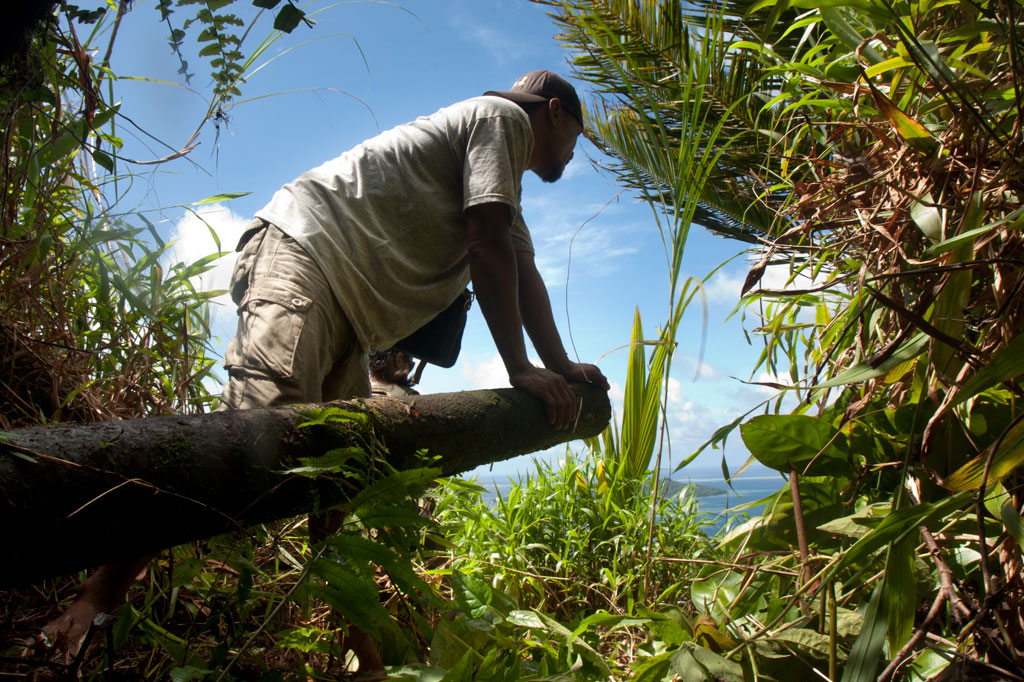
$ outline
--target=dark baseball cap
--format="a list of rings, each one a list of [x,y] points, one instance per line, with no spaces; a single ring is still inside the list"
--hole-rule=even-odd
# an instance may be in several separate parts
[[[485,95],[499,96],[520,104],[545,102],[553,98],[559,99],[563,108],[570,114],[583,126],[583,121],[581,105],[575,89],[569,82],[560,76],[548,70],[535,70],[525,74],[518,79],[509,91],[486,91]]]

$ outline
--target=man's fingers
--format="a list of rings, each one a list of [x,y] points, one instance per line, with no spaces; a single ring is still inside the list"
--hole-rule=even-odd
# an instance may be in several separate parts
[[[575,394],[564,380],[560,381],[554,380],[547,383],[541,397],[545,404],[549,424],[559,430],[564,430],[570,425],[574,417],[574,408]]]
[[[564,379],[557,382],[558,401],[559,417],[557,427],[560,431],[569,428],[574,420],[575,414],[576,397],[575,393]]]
[[[550,371],[537,368],[533,371],[509,378],[514,387],[518,387],[544,402],[548,423],[553,427],[560,430],[571,428],[575,421],[578,403],[576,394],[563,376]]]

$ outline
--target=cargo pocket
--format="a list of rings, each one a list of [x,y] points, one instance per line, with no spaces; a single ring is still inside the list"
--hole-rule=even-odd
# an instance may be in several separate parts
[[[294,283],[263,277],[258,284],[249,288],[241,302],[239,312],[240,317],[239,332],[229,344],[225,356],[224,366],[229,370],[242,369],[276,378],[290,378],[294,376],[298,346],[313,300],[302,293]]]
[[[249,284],[250,275],[258,252],[266,233],[267,224],[262,221],[254,221],[243,235],[236,249],[239,253],[233,268],[229,288],[230,296],[236,306],[240,306]]]

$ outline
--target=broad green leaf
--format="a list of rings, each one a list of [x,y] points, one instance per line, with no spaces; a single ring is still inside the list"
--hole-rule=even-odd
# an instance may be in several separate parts
[[[330,474],[342,473],[346,471],[346,466],[355,459],[361,462],[365,461],[365,452],[359,448],[350,447],[348,448],[339,448],[331,450],[319,457],[303,458],[299,460],[302,466],[290,468],[284,471],[284,474],[299,475],[313,478],[319,476]]]
[[[516,609],[510,612],[507,621],[517,626],[526,628],[543,630],[545,627],[544,623],[535,612]]]
[[[957,660],[955,651],[947,649],[941,644],[937,642],[931,645],[936,648],[925,648],[915,656],[907,678],[908,682],[922,682],[940,679],[939,674],[948,667],[952,661]]]
[[[868,45],[867,41],[847,19],[834,5],[841,4],[838,2],[821,3],[819,11],[825,24],[840,40],[844,45],[852,51],[860,50],[860,54],[873,64],[881,63],[885,60],[872,46]]]
[[[742,576],[738,573],[722,573],[703,580],[694,580],[690,586],[690,597],[693,604],[700,613],[709,614],[711,618],[720,621],[725,621],[729,616],[729,608],[738,595],[740,590],[743,586]]]
[[[964,308],[969,304],[972,274],[968,269],[951,273],[938,295],[933,305],[931,320],[934,327],[953,339],[960,339],[963,333],[964,323]],[[938,339],[932,339],[930,355],[932,365],[941,376],[954,377],[958,375],[963,363],[952,346]],[[973,260],[973,244],[965,243],[950,253],[950,263],[959,263]]]
[[[409,498],[415,498],[422,495],[441,473],[441,469],[431,468],[419,468],[400,471],[391,474],[380,480],[373,482],[352,499],[351,504],[353,509],[395,504]]]
[[[534,613],[542,624],[542,629],[577,655],[593,670],[597,670],[604,678],[610,677],[612,672],[603,656],[581,638],[574,636],[573,632],[553,618],[541,612],[535,610]]]
[[[687,642],[671,656],[671,667],[674,672],[687,682],[696,682],[703,680],[710,682],[742,682],[744,678],[742,668],[739,664],[696,644]]]
[[[749,451],[762,465],[787,473],[794,467],[804,474],[803,469],[813,461],[809,475],[833,474],[838,472],[847,473],[851,471],[845,435],[836,431],[831,425],[819,419],[804,415],[759,415],[740,426],[741,436]]]
[[[868,84],[876,105],[902,139],[911,147],[922,154],[931,155],[938,149],[939,143],[924,126],[901,110],[884,94],[873,85],[869,79]],[[932,240],[937,242],[941,236]]]
[[[924,333],[916,335],[902,346],[883,362],[874,367],[865,362],[854,366],[832,379],[813,386],[816,390],[865,381],[874,378],[885,375],[895,368],[915,358],[928,347],[929,337]]]
[[[916,199],[912,200],[910,211],[911,218],[921,231],[934,245],[942,241],[944,217],[934,202],[930,193],[925,192],[920,200]]]
[[[883,606],[887,614],[887,635],[890,651],[898,651],[905,644],[913,632],[915,615],[918,607],[916,584],[914,573],[917,537],[910,537],[889,546],[884,577]]]
[[[442,677],[440,682],[474,682],[474,669],[481,656],[473,650],[468,650],[457,663]]]
[[[283,6],[278,12],[275,17],[273,25],[275,29],[284,33],[290,33],[305,17],[304,11],[289,3]]]
[[[414,505],[410,504],[404,507],[376,506],[359,510],[356,515],[364,528],[381,530],[405,528],[421,528],[430,524],[430,520],[424,517]]]
[[[645,625],[649,623],[649,618],[635,618],[601,611],[584,618],[572,633],[572,637],[578,637],[598,627],[605,628],[609,630],[613,630],[620,627],[637,627]]]
[[[840,682],[874,682],[877,672],[882,656],[887,627],[885,612],[881,607],[884,582],[876,586],[868,603],[861,632],[854,644]]]
[[[667,612],[653,612],[642,606],[638,611],[649,616],[647,628],[653,632],[657,639],[663,642],[669,647],[677,647],[685,641],[691,641],[692,627],[684,625],[688,620],[688,616],[681,613],[679,609],[671,610]]]
[[[355,533],[337,533],[324,540],[338,555],[352,561],[361,562],[366,566],[376,565],[385,571],[399,588],[409,593],[421,590],[425,595],[431,590],[414,570],[409,562],[397,554],[392,547]],[[368,575],[373,569],[367,569]]]
[[[666,682],[673,679],[677,679],[671,668],[671,659],[675,652],[665,652],[657,655],[641,658],[633,662],[631,666],[633,673],[632,682]]]
[[[451,576],[451,585],[458,607],[471,618],[478,620],[485,620],[495,624],[502,620],[515,609],[515,604],[504,594],[494,589],[487,583],[453,569]]]
[[[826,582],[833,579],[844,569],[859,562],[888,544],[901,541],[909,537],[917,537],[919,526],[928,526],[960,507],[969,503],[973,496],[968,492],[960,492],[937,502],[926,502],[894,512],[883,519],[879,526],[860,539],[842,555],[829,571],[824,579]]]
[[[169,678],[174,682],[193,682],[196,680],[202,680],[206,678],[211,674],[210,670],[193,666],[184,666],[175,668],[169,672]]]
[[[1000,510],[1000,516],[1007,531],[1020,547],[1024,547],[1024,520],[1011,501],[1007,501],[1002,506]]]
[[[1017,469],[1024,461],[1024,419],[1019,419],[997,442],[941,482],[942,486],[949,490],[956,492],[974,490],[980,487],[985,477],[985,468],[991,457],[986,484],[996,483]],[[994,454],[991,449],[998,447]]]
[[[108,172],[113,172],[114,168],[114,161],[108,154],[98,149],[93,149],[91,155],[94,161]]]
[[[171,587],[180,587],[191,583],[194,578],[202,572],[203,564],[201,559],[193,557],[189,557],[175,562],[173,566],[173,574],[171,582]]]
[[[829,636],[806,628],[790,628],[781,630],[771,635],[771,641],[796,650],[800,653],[814,658],[828,660],[830,652]],[[845,660],[847,654],[839,648],[837,655],[838,660]]]
[[[841,493],[850,480],[841,476],[800,476],[798,480],[804,523],[809,542],[825,547],[835,543],[831,535],[819,530],[819,526],[847,511]],[[792,482],[788,481],[774,500],[766,503],[770,506],[764,524],[752,538],[761,549],[776,549],[782,547],[793,547],[797,545],[795,511],[792,495]]]
[[[855,539],[859,539],[878,526],[884,516],[888,514],[891,507],[890,503],[886,502],[868,506],[867,508],[858,511],[853,514],[830,520],[829,522],[818,526],[819,530],[829,533],[841,535]]]
[[[866,77],[870,79],[879,74],[898,68],[911,67],[915,65],[902,56],[898,56],[887,59],[878,64],[872,66],[865,70]]]
[[[936,256],[947,252],[965,243],[970,242],[991,231],[1008,223],[1007,230],[1017,230],[1024,226],[1024,206],[1015,210],[1005,217],[985,225],[964,231],[957,235],[932,245],[927,251],[929,256]]]
[[[330,562],[325,562],[314,570],[324,572],[329,584],[309,583],[304,588],[312,595],[321,599],[333,608],[335,612],[368,634],[377,637],[379,633],[376,624],[379,620],[388,618],[387,612],[381,607],[376,584],[369,580],[361,578],[341,570],[329,570]]]
[[[953,404],[956,405],[999,383],[1024,375],[1024,333],[1017,336],[1002,348],[998,350],[986,364],[969,378],[961,387]]]

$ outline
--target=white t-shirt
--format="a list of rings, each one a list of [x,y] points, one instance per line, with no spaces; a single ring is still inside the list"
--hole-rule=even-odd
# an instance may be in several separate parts
[[[516,250],[532,251],[531,237],[521,215],[521,181],[534,146],[528,115],[516,104],[499,97],[485,96],[460,102],[378,135],[303,175],[276,192],[270,203],[256,214],[296,240],[325,273],[363,348],[387,348],[425,324],[456,299],[470,281],[465,208],[495,201],[509,205],[514,213],[512,236]]]

